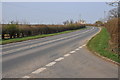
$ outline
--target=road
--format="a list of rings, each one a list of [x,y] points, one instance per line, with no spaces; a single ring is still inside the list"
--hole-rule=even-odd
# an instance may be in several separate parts
[[[118,76],[118,66],[117,66],[102,59],[96,56],[89,51],[85,46],[86,42],[96,33],[99,31],[99,28],[93,27],[88,27],[85,29],[81,30],[65,34],[64,34],[53,36],[37,39],[14,43],[3,45],[2,63],[3,77],[4,78],[117,78]]]

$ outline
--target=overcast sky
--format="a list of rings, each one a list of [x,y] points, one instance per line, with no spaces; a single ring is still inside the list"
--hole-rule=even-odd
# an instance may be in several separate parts
[[[71,19],[75,21],[80,20],[78,19],[83,19],[89,23],[94,23],[95,21],[101,19],[99,18],[104,18],[104,11],[107,11],[113,8],[109,6],[104,2],[5,2],[7,3],[2,3],[2,9],[3,15],[2,15],[4,23],[5,22],[16,21],[16,20],[20,22],[38,23],[43,24],[59,24],[63,23],[63,21],[69,20]]]

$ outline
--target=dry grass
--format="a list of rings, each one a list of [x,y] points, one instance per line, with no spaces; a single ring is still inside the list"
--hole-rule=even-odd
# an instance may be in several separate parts
[[[105,26],[107,29],[107,30],[110,34],[111,40],[110,38],[109,45],[110,43],[109,47],[111,47],[109,49],[114,52],[117,53],[118,53],[118,47],[120,44],[118,41],[118,37],[119,31],[118,26],[119,28],[118,23],[118,18],[116,18],[109,20],[105,25]]]

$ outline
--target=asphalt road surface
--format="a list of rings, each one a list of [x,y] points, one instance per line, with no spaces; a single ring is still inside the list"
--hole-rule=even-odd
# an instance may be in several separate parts
[[[3,79],[4,78],[117,78],[118,76],[118,66],[117,66],[102,59],[96,56],[89,51],[85,46],[86,42],[96,33],[99,31],[99,28],[93,27],[88,27],[85,29],[81,30],[65,34],[58,35],[54,36],[47,37],[33,40],[31,40],[3,45],[2,62]]]

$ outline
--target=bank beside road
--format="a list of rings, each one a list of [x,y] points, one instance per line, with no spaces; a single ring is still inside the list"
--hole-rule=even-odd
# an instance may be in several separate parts
[[[90,50],[97,55],[102,57],[103,58],[107,60],[118,64],[120,61],[119,57],[118,59],[118,54],[114,53],[109,50],[109,44],[108,43],[110,39],[110,36],[106,29],[107,28],[102,28],[101,32],[95,36],[88,42],[87,46],[89,50]]]

